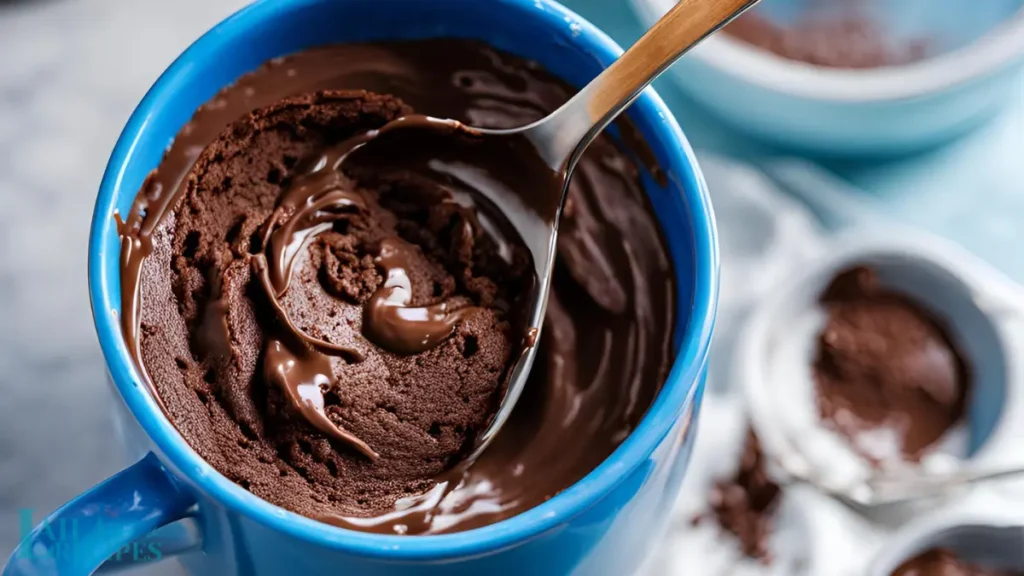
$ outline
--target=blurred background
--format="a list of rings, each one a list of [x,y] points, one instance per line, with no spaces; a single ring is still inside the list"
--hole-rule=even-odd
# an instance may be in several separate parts
[[[1020,1],[889,1],[899,9],[879,16],[894,22],[901,43],[883,51],[863,28],[807,34],[852,34],[873,49],[853,49],[854,54],[808,53],[793,58],[852,58],[848,65],[871,68],[881,62],[911,66],[906,73],[865,75],[865,94],[849,93],[850,76],[840,71],[788,64],[752,66],[772,50],[799,54],[804,47],[781,28],[803,26],[796,9],[807,2],[767,0],[760,20],[735,30],[734,37],[693,55],[656,84],[698,152],[715,167],[708,176],[718,210],[726,255],[759,252],[772,242],[794,202],[817,219],[816,227],[843,227],[861,220],[893,221],[923,229],[955,241],[1019,282],[1024,275],[1024,78],[1017,67],[1024,55],[1007,36],[1024,37],[1021,27],[1004,34],[1003,21],[1019,16]],[[0,459],[0,558],[9,555],[25,526],[124,466],[108,412],[109,392],[91,320],[85,277],[87,234],[94,196],[110,151],[123,124],[148,87],[187,44],[246,2],[235,0],[0,0],[0,225],[4,246],[0,267]],[[671,4],[671,0],[563,0],[626,47]],[[753,210],[726,195],[754,189],[742,170],[755,170],[783,195]],[[957,49],[1002,34],[989,59],[1004,58],[989,70],[958,56]],[[912,62],[931,59],[949,51],[950,58],[913,67]],[[147,574],[175,574],[173,566],[147,569]],[[728,318],[724,319],[723,338],[729,338]]]

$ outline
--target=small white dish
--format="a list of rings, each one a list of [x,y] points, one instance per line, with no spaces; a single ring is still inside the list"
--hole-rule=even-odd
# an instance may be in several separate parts
[[[947,141],[980,124],[1013,98],[1024,98],[1024,4],[1019,0],[987,0],[978,3],[959,0],[863,0],[859,3],[903,34],[928,32],[945,50],[921,61],[896,66],[862,69],[828,68],[791,60],[720,33],[709,38],[673,67],[675,79],[690,96],[738,129],[764,140],[823,155],[884,155],[908,153]],[[630,0],[642,23],[649,26],[674,5],[677,0]],[[766,0],[754,10],[784,15],[806,9],[807,0]]]
[[[907,525],[894,534],[875,558],[867,572],[868,576],[890,576],[904,562],[926,551],[937,548],[949,549],[960,559],[978,565],[1003,569],[1024,570],[1024,518],[1019,511],[997,510],[1001,503],[992,502],[987,506],[988,512],[968,511],[966,506],[924,517]],[[971,503],[974,508],[986,508],[985,504]]]
[[[921,302],[946,323],[952,339],[969,363],[973,387],[961,438],[945,438],[943,449],[924,458],[920,466],[906,465],[905,474],[923,474],[969,467],[985,468],[1024,464],[1018,448],[1024,440],[1024,365],[1016,351],[1024,348],[1024,292],[1001,274],[953,244],[929,235],[895,228],[861,228],[848,230],[831,239],[824,251],[826,255],[809,264],[755,308],[742,331],[733,361],[733,381],[743,390],[754,428],[766,452],[786,473],[838,493],[852,494],[880,473],[852,449],[843,437],[821,425],[816,406],[811,368],[817,335],[824,319],[818,300],[825,287],[841,271],[860,264],[875,268],[882,284]]]

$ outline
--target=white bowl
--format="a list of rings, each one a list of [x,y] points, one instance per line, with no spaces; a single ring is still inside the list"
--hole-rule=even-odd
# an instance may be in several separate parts
[[[787,59],[724,34],[714,34],[673,67],[674,77],[688,94],[738,129],[765,140],[822,155],[885,155],[906,153],[939,144],[963,133],[991,116],[1013,98],[1024,98],[1024,8],[997,26],[976,31],[980,36],[927,59],[900,66],[856,70],[821,67]],[[968,2],[961,0],[905,0],[897,6],[905,13],[911,4],[921,10],[945,11],[941,21],[956,27],[955,6],[972,16],[996,6],[996,1]],[[630,0],[642,23],[651,25],[675,4],[675,0]]]
[[[840,271],[861,263],[874,267],[882,283],[921,302],[949,325],[950,336],[966,356],[974,384],[960,446],[949,446],[946,456],[925,457],[920,467],[910,466],[900,472],[911,474],[968,466],[986,468],[1024,463],[1018,447],[1024,442],[1024,365],[1018,351],[1024,348],[1024,292],[1001,274],[954,245],[929,235],[892,228],[862,228],[845,231],[824,248],[825,256],[801,270],[754,309],[741,333],[733,363],[733,380],[744,392],[751,420],[767,454],[787,472],[839,492],[851,493],[879,473],[861,456],[853,451],[842,437],[821,425],[815,404],[811,369],[816,339],[824,318],[818,300],[825,287]]]

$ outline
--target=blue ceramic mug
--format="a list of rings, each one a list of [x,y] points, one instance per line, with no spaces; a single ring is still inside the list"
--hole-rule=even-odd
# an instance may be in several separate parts
[[[667,382],[639,426],[613,454],[586,477],[547,502],[513,518],[470,531],[439,536],[401,537],[356,532],[321,524],[263,501],[218,473],[189,447],[141,384],[119,329],[119,243],[112,214],[126,213],[146,174],[158,164],[167,146],[195,109],[227,84],[271,58],[323,43],[445,36],[474,38],[538,62],[575,85],[585,84],[622,52],[609,38],[576,15],[549,0],[284,0],[257,2],[224,21],[190,47],[157,81],[130,119],[113,152],[99,191],[89,243],[89,284],[98,336],[116,390],[121,438],[136,463],[58,509],[22,542],[3,574],[87,574],[98,568],[176,556],[190,573],[215,575],[328,574],[363,575],[546,574],[626,575],[635,571],[651,551],[682,481],[692,445],[717,300],[718,262],[715,228],[708,193],[688,143],[662,101],[648,89],[628,114],[651,146],[670,183],[664,188],[648,178],[644,183],[668,242],[677,275],[680,314],[674,332],[675,361]]]

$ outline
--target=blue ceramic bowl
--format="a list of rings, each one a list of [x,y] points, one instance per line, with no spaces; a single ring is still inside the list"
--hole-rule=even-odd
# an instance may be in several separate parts
[[[630,574],[642,563],[665,524],[688,462],[717,301],[718,259],[714,221],[708,195],[691,149],[668,109],[653,91],[644,92],[629,114],[651,146],[670,183],[664,188],[649,180],[644,182],[669,245],[678,280],[679,317],[674,332],[675,363],[660,394],[634,433],[588,476],[547,502],[516,517],[478,529],[449,535],[414,537],[372,535],[324,525],[261,500],[219,474],[186,444],[140,383],[119,330],[119,245],[113,218],[114,210],[126,213],[143,180],[195,109],[227,84],[271,58],[323,43],[445,36],[476,38],[540,63],[577,86],[587,82],[622,52],[609,38],[576,15],[548,0],[284,0],[258,2],[227,19],[191,46],[152,87],[128,123],[113,152],[99,192],[89,246],[89,284],[98,336],[116,390],[121,438],[137,463],[57,510],[21,544],[3,574],[85,574],[117,553],[109,562],[158,559],[176,554],[191,574],[230,575],[315,574],[377,575]],[[75,524],[74,537],[68,540],[57,527]]]
[[[862,0],[856,4],[897,39],[927,39],[932,53],[927,59],[900,66],[853,70],[821,67],[790,60],[720,33],[708,39],[673,67],[673,76],[687,93],[726,122],[764,141],[823,156],[903,154],[939,145],[981,124],[1014,98],[1024,98],[1024,0]],[[843,3],[817,0],[765,0],[753,9],[768,20],[782,25],[799,19],[814,5],[820,11],[843,9]],[[650,25],[674,4],[676,0],[630,0],[643,23]]]

